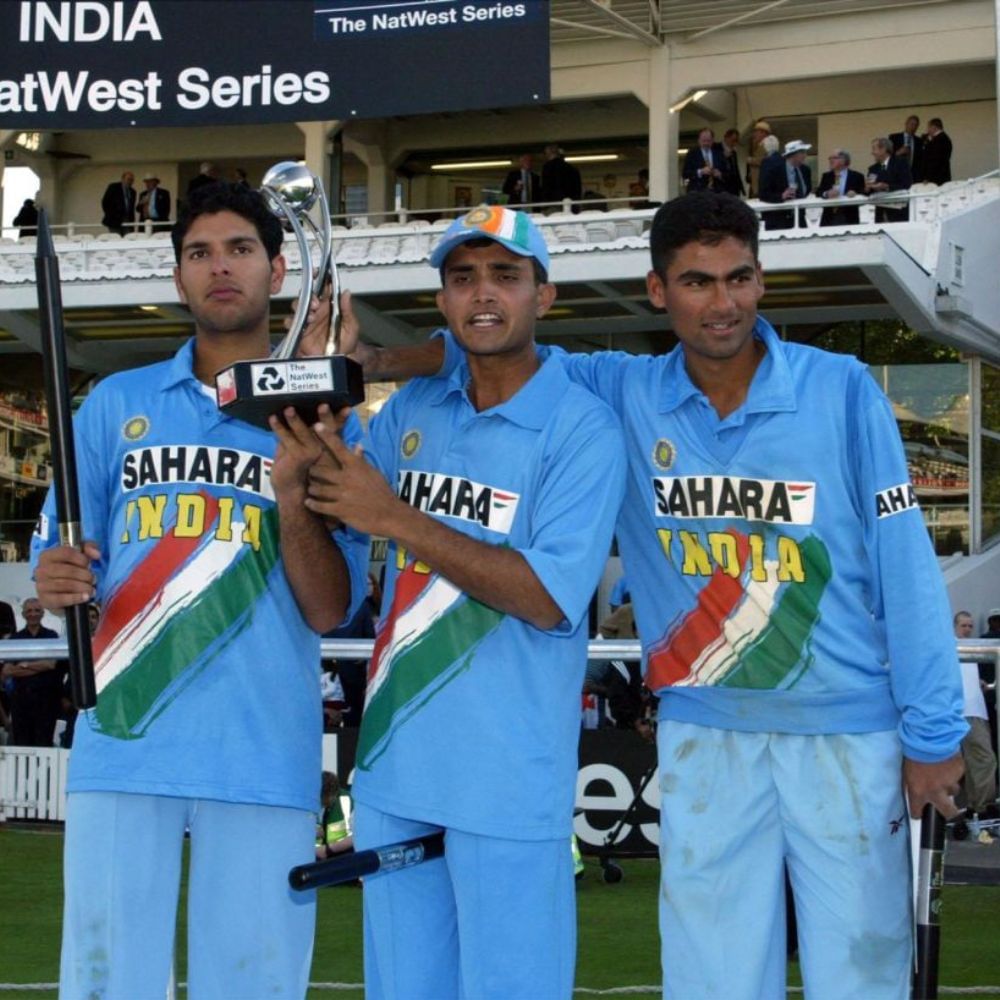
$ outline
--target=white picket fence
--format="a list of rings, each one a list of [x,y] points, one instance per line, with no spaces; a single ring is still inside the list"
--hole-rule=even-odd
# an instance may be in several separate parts
[[[26,820],[65,820],[65,788],[69,751],[59,748],[44,749],[40,748],[2,746],[0,750],[0,823],[11,819]]]

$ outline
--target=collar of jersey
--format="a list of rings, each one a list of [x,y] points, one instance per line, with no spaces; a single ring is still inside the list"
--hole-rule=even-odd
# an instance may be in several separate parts
[[[766,320],[759,316],[754,328],[754,335],[764,343],[767,353],[754,375],[746,401],[741,409],[746,413],[794,411],[797,407],[791,370],[781,342],[776,332]],[[690,399],[702,396],[702,392],[691,380],[685,367],[682,347],[678,345],[669,354],[662,370],[659,412],[669,412],[678,408]]]
[[[169,388],[187,380],[196,380],[193,370],[194,345],[195,341],[192,337],[179,349],[173,357],[168,368],[164,382],[164,387]]]
[[[485,411],[478,415],[499,415],[511,422],[530,429],[541,429],[551,416],[556,402],[567,390],[570,384],[568,375],[555,358],[544,358],[539,368],[512,398],[500,405]],[[446,377],[434,381],[440,382],[440,391],[429,401],[434,405],[441,405],[454,394],[460,394],[467,402],[466,389],[470,376],[467,362],[463,359]]]

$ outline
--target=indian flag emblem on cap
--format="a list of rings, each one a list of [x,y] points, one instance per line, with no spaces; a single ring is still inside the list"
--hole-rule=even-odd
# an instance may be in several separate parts
[[[468,213],[462,220],[465,227],[477,229],[487,235],[513,243],[530,252],[528,229],[530,222],[526,213],[512,211],[498,205],[496,206],[480,206]]]

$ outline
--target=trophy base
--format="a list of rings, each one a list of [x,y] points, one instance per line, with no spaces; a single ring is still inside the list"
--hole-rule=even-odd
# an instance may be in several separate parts
[[[265,429],[270,429],[269,417],[292,405],[305,422],[310,424],[316,422],[319,405],[326,403],[334,412],[345,406],[354,406],[364,400],[363,371],[358,363],[343,355],[331,355],[282,360],[265,359],[238,362],[216,374],[216,394],[219,408],[228,415]]]

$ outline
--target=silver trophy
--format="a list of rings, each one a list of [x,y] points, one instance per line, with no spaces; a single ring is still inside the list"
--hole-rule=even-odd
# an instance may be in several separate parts
[[[301,285],[291,328],[267,359],[238,362],[216,374],[216,390],[219,409],[251,424],[267,428],[269,416],[292,405],[308,423],[314,422],[319,404],[328,403],[333,411],[362,402],[364,398],[362,367],[348,357],[337,354],[340,319],[338,274],[332,251],[332,229],[329,206],[321,180],[302,164],[286,161],[269,168],[263,179],[261,190],[270,209],[295,233],[300,253],[302,272]],[[322,290],[329,281],[331,288],[330,327],[323,355],[295,358],[306,322],[314,287]],[[314,279],[307,227],[319,244],[320,253]],[[320,219],[318,224],[309,213],[318,206]]]

